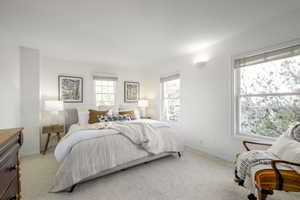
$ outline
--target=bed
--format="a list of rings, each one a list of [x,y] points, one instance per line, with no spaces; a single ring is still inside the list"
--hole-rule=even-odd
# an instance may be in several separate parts
[[[66,128],[68,131],[67,135],[62,138],[55,150],[55,156],[59,163],[59,167],[57,171],[53,185],[49,192],[61,192],[65,191],[72,192],[77,185],[83,182],[128,168],[139,164],[144,163],[167,156],[175,155],[180,157],[183,150],[183,145],[176,129],[172,127],[167,123],[159,121],[147,119],[143,119],[133,120],[123,123],[121,127],[125,124],[125,128],[129,126],[147,128],[156,131],[154,135],[156,134],[152,147],[147,148],[144,146],[135,142],[134,138],[130,138],[130,134],[123,134],[126,130],[116,128],[118,124],[111,128],[104,128],[100,129],[96,128],[87,128],[79,125],[77,113],[76,109],[71,109],[66,111]],[[157,148],[159,146],[162,148]]]

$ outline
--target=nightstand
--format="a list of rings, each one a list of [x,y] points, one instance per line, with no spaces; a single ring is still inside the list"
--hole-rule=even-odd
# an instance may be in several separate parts
[[[49,143],[51,138],[53,134],[55,134],[57,138],[57,143],[59,142],[61,138],[61,134],[65,133],[64,132],[64,125],[53,125],[49,126],[44,126],[42,130],[43,135],[44,134],[48,134],[47,139],[43,154],[45,155],[48,148]]]

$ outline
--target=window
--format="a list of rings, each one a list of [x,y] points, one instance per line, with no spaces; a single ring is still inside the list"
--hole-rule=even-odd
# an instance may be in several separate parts
[[[168,77],[164,78],[161,78],[161,118],[164,120],[178,121],[180,116],[180,79],[179,75],[176,75]]]
[[[117,78],[107,77],[101,77],[95,76],[94,79],[96,95],[96,104],[97,106],[104,105],[114,105],[116,101],[116,90]]]
[[[238,134],[250,136],[277,137],[283,134],[287,129],[290,123],[297,121],[299,121],[300,107],[300,45],[298,45],[282,49],[253,56],[237,59],[234,62],[235,88],[235,93],[234,97],[235,101],[235,133]]]

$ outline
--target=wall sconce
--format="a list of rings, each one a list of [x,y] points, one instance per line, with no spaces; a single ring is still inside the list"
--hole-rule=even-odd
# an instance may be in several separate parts
[[[207,62],[203,61],[201,62],[196,62],[195,65],[196,67],[201,68],[206,66]]]
[[[203,56],[199,56],[195,59],[195,63],[194,61],[196,67],[200,68],[205,67],[209,60],[209,57],[207,56],[205,56],[201,55]]]

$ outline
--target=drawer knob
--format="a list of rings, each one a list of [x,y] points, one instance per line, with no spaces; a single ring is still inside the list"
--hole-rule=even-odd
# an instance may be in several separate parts
[[[17,169],[17,166],[15,165],[13,166],[7,168],[7,170],[10,171],[8,172],[13,171]]]

